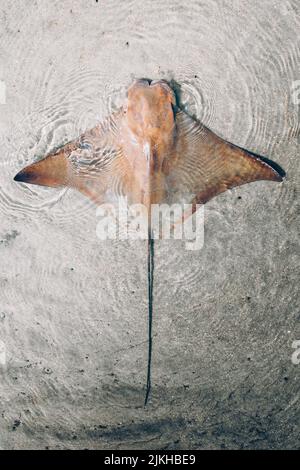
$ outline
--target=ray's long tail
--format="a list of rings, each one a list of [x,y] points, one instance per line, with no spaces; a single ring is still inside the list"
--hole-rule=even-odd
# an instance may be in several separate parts
[[[152,332],[153,310],[153,286],[154,264],[154,239],[150,224],[148,232],[148,264],[147,268],[148,272],[148,357],[147,372],[146,393],[145,397],[144,406],[146,406],[148,401],[151,389],[151,373],[152,351]]]

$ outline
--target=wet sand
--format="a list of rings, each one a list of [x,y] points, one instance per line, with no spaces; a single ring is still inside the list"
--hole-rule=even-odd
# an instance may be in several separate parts
[[[293,342],[300,339],[298,286],[299,282],[299,199],[296,192],[299,181],[299,69],[299,6],[297,1],[156,1],[102,2],[78,0],[59,2],[10,0],[0,7],[0,284],[0,448],[5,449],[127,449],[296,448],[299,444],[299,365],[292,364]],[[224,138],[279,163],[289,175],[283,183],[257,182],[228,192],[209,202],[205,209],[205,244],[200,252],[187,251],[182,241],[160,241],[155,245],[153,384],[150,404],[144,409],[147,355],[147,242],[100,242],[96,235],[97,217],[94,205],[77,192],[16,184],[12,178],[21,168],[95,124],[119,107],[133,78],[165,79],[176,84],[182,107]]]

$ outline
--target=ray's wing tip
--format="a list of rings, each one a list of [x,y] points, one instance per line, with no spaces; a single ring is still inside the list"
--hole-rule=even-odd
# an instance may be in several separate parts
[[[276,177],[275,181],[278,182],[283,182],[284,178],[285,180],[286,175],[284,172],[284,175],[280,175],[280,174],[276,172]]]
[[[268,159],[265,157],[260,157],[263,162],[269,166],[273,173],[273,180],[277,182],[282,182],[286,177],[286,173],[284,169],[278,164],[273,161]]]
[[[265,179],[271,180],[277,182],[282,182],[286,177],[287,176],[285,170],[277,163],[264,156],[242,148],[237,146],[237,148],[244,151],[249,156],[263,163],[265,168],[267,167],[270,171],[268,177]]]
[[[39,184],[37,183],[36,182],[36,175],[31,171],[27,170],[27,168],[24,168],[18,172],[14,177],[13,180],[17,182],[35,184]]]
[[[13,180],[17,182],[26,182],[26,176],[24,174],[23,170],[20,171],[14,176]]]

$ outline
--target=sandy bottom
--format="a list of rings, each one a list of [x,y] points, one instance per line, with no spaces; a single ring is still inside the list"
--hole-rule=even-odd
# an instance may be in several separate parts
[[[296,189],[299,184],[299,40],[299,1],[184,1],[132,0],[127,2],[71,0],[49,2],[10,0],[0,5],[0,288],[0,448],[5,449],[81,448],[108,449],[296,448],[299,444],[299,367],[292,362],[293,342],[299,339],[299,223],[296,218],[299,208]],[[12,181],[16,172],[53,148],[76,137],[80,131],[93,126],[121,104],[132,79],[143,77],[175,81],[180,87],[181,106],[227,140],[277,161],[289,174],[284,183],[257,182],[226,193],[208,203],[205,212],[205,245],[199,252],[187,251],[182,241],[156,242],[155,250],[153,386],[150,404],[144,409],[147,350],[147,242],[100,242],[96,235],[97,216],[95,207],[79,193],[22,185]]]

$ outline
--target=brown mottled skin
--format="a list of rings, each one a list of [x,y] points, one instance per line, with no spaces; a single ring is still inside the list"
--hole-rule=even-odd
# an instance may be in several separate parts
[[[42,160],[23,169],[15,177],[16,181],[55,187],[64,186],[76,188],[97,203],[114,202],[121,196],[126,196],[129,203],[143,203],[148,209],[148,355],[147,378],[145,406],[149,397],[151,386],[152,331],[153,299],[154,245],[151,224],[151,204],[166,203],[192,203],[192,208],[184,214],[180,222],[197,210],[196,204],[204,203],[221,192],[238,185],[262,179],[276,181],[282,181],[283,171],[274,163],[266,162],[263,158],[239,148],[223,140],[186,114],[177,107],[173,92],[167,83],[162,81],[149,83],[145,80],[138,80],[129,88],[126,104],[118,111],[96,127]]]
[[[110,202],[120,196],[127,196],[129,203],[143,203],[149,209],[151,204],[180,202],[193,203],[194,211],[197,204],[205,203],[213,197],[230,188],[257,180],[282,181],[284,173],[279,166],[265,159],[233,145],[223,140],[177,107],[173,91],[165,81],[136,80],[129,89],[126,102],[121,109],[94,128],[42,160],[26,167],[15,176],[15,180],[28,183],[54,187],[66,186],[76,188],[97,203]]]

